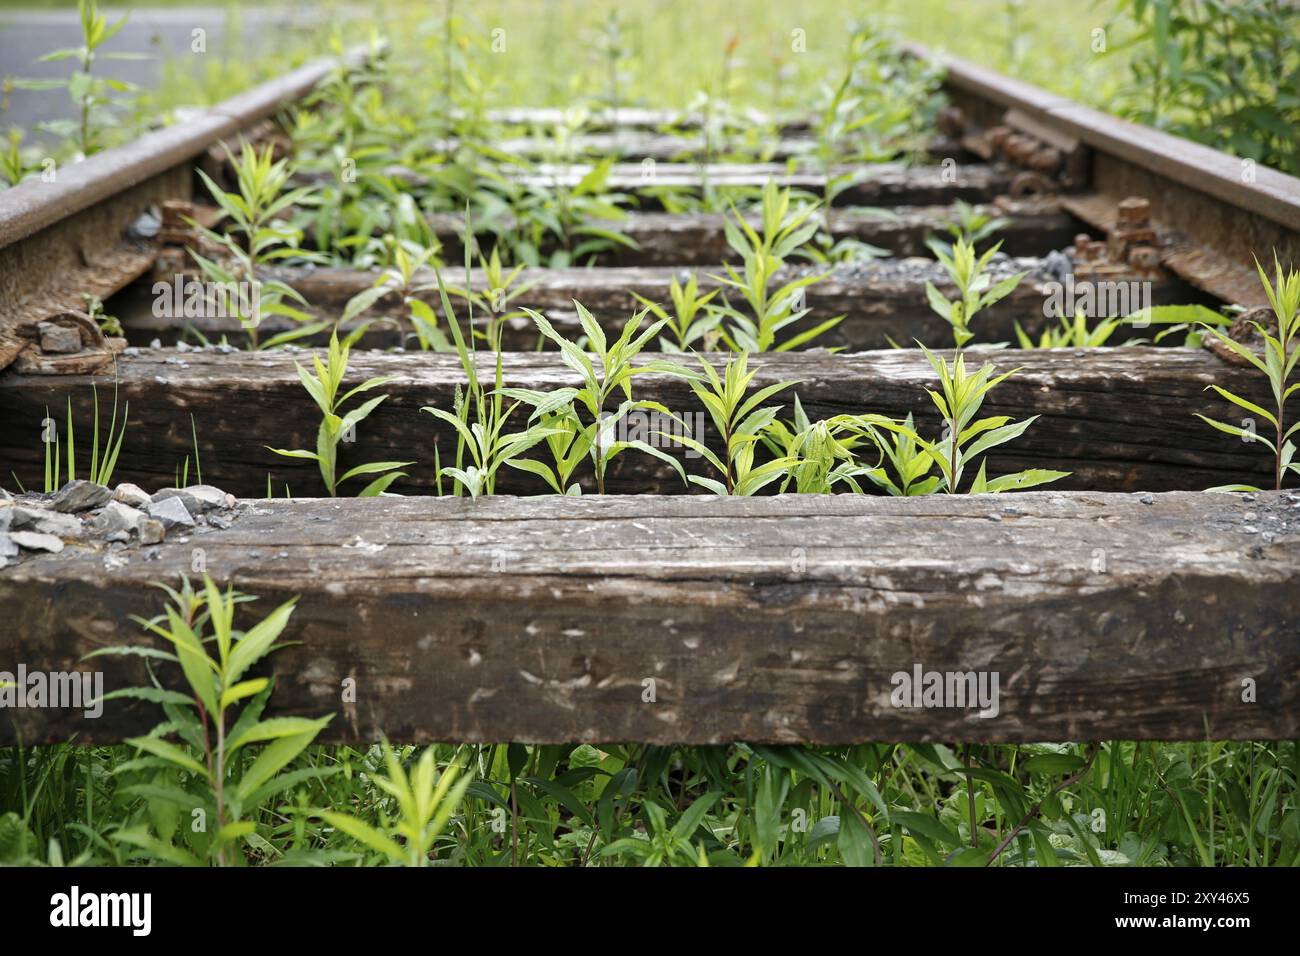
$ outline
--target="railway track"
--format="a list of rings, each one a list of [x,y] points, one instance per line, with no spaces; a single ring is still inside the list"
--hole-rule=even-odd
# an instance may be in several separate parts
[[[611,463],[605,495],[543,499],[535,474],[505,468],[493,498],[439,496],[455,435],[421,408],[455,414],[467,380],[458,357],[418,350],[412,301],[440,308],[433,272],[417,268],[406,285],[368,296],[378,272],[291,261],[263,273],[300,295],[308,318],[363,331],[346,383],[382,377],[388,397],[343,448],[348,461],[409,461],[399,498],[327,499],[315,463],[278,458],[267,447],[312,449],[319,416],[302,391],[298,369],[324,333],[264,353],[194,340],[243,342],[240,317],[159,309],[159,287],[188,281],[212,208],[193,170],[230,174],[220,143],[278,141],[274,119],[339,67],[322,60],[191,119],[0,194],[0,445],[7,474],[39,475],[50,450],[41,435],[75,420],[82,441],[114,395],[128,422],[115,476],[151,491],[180,483],[180,463],[241,500],[235,508],[193,500],[188,522],[106,538],[100,518],[50,510],[53,496],[0,501],[0,537],[39,544],[0,551],[0,604],[15,622],[0,640],[0,657],[39,671],[76,671],[86,653],[124,639],[128,617],[157,611],[154,583],[202,573],[271,601],[302,596],[276,664],[275,714],[315,714],[348,679],[364,690],[326,732],[335,739],[581,741],[841,743],[868,740],[1218,739],[1285,738],[1300,734],[1300,606],[1289,583],[1300,573],[1300,495],[1280,491],[1231,496],[1198,494],[1211,485],[1272,482],[1272,463],[1257,445],[1225,438],[1195,418],[1240,419],[1212,384],[1266,405],[1269,391],[1255,373],[1198,347],[967,349],[967,361],[1020,370],[989,395],[985,413],[1034,424],[995,456],[998,470],[1055,469],[1070,473],[1046,491],[990,496],[769,495],[747,498],[693,496],[666,459],[625,453]],[[778,282],[827,273],[805,291],[812,322],[843,316],[812,348],[751,355],[755,388],[789,381],[810,421],[870,411],[937,432],[931,360],[909,344],[946,345],[952,331],[930,302],[958,292],[925,245],[970,204],[1000,223],[1007,255],[991,264],[994,281],[1023,273],[1019,286],[981,314],[980,337],[996,344],[1053,328],[1043,304],[1069,283],[1141,290],[1133,305],[1266,306],[1253,259],[1300,263],[1300,180],[1081,107],[963,61],[946,61],[946,107],[923,157],[850,169],[801,163],[816,150],[805,118],[768,118],[774,137],[754,163],[719,163],[691,118],[631,110],[599,116],[575,163],[521,166],[511,188],[581,188],[594,156],[618,155],[605,186],[641,198],[630,218],[594,225],[626,233],[595,264],[526,269],[510,292],[509,317],[479,311],[478,328],[500,335],[506,385],[543,391],[581,385],[575,366],[546,350],[524,307],[544,312],[563,335],[588,335],[572,301],[582,302],[611,342],[643,299],[666,304],[686,272],[697,272],[702,295],[722,288],[723,263],[742,268],[720,211],[670,211],[689,193],[760,188],[770,180],[823,199],[847,171],[843,189],[829,218],[830,237],[878,246],[885,257],[826,269],[789,262]],[[998,715],[891,706],[889,676],[918,664],[942,671],[996,670],[1003,678]],[[144,702],[112,701],[99,721],[56,710],[9,711],[0,742],[114,741],[148,726]],[[567,120],[560,112],[498,112],[503,150],[536,155],[538,130]],[[678,412],[693,404],[688,383],[662,370],[636,377],[638,397]],[[464,216],[435,212],[425,223],[450,263],[463,257]],[[139,661],[105,663],[108,688],[144,683]],[[124,333],[109,336],[85,309],[83,293],[104,299]],[[417,190],[438,168],[385,170],[384,181]],[[485,252],[515,227],[507,216],[476,237]],[[468,287],[486,296],[500,277],[472,269]],[[725,455],[725,436],[706,428],[703,446]],[[1261,688],[1257,703],[1242,704],[1244,680]],[[330,183],[331,175],[306,169],[299,183]],[[496,362],[483,352],[479,374],[490,382]],[[265,336],[294,329],[268,316]]]

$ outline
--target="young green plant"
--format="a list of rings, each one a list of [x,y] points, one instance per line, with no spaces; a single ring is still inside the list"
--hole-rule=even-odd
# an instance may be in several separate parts
[[[453,352],[453,346],[438,324],[436,313],[418,294],[433,287],[416,281],[420,269],[436,262],[437,248],[422,246],[389,235],[384,237],[384,245],[391,264],[383,271],[372,286],[360,292],[347,301],[338,325],[345,325],[366,312],[381,299],[391,294],[399,295],[405,307],[422,351]]]
[[[1209,386],[1224,398],[1253,415],[1261,418],[1274,429],[1274,438],[1267,438],[1250,429],[1215,420],[1197,412],[1197,417],[1218,430],[1250,442],[1261,442],[1274,453],[1274,488],[1280,491],[1288,471],[1300,474],[1300,463],[1294,462],[1296,447],[1292,437],[1300,427],[1300,422],[1286,426],[1286,402],[1300,386],[1300,382],[1290,382],[1300,354],[1300,272],[1291,269],[1285,273],[1275,254],[1275,280],[1270,282],[1262,267],[1256,262],[1258,272],[1277,323],[1276,336],[1259,323],[1251,323],[1265,344],[1262,356],[1214,326],[1206,325],[1205,330],[1231,351],[1247,361],[1267,378],[1273,400],[1272,412],[1215,383]],[[1216,491],[1259,491],[1254,486],[1234,484],[1209,489]]]
[[[749,313],[740,311],[729,304],[708,306],[731,321],[723,336],[730,350],[738,352],[786,351],[811,341],[840,323],[845,316],[831,318],[777,343],[777,333],[808,315],[810,310],[803,306],[806,287],[827,278],[824,274],[797,277],[773,290],[772,283],[788,257],[795,253],[813,237],[820,225],[814,217],[815,204],[792,209],[790,189],[779,189],[770,179],[763,192],[760,231],[754,229],[735,207],[725,229],[728,244],[743,261],[739,272],[730,264],[724,264],[726,276],[714,276],[725,287],[741,293]]]
[[[503,399],[511,396],[512,390],[505,388],[501,352],[495,351],[495,386],[489,389],[479,378],[472,328],[474,299],[467,298],[470,337],[463,336],[449,297],[449,292],[438,272],[437,279],[442,305],[467,382],[467,391],[463,392],[457,387],[452,411],[427,405],[421,409],[453,427],[457,437],[455,465],[438,466],[438,477],[449,476],[456,484],[456,495],[466,491],[473,497],[494,493],[497,474],[503,466],[511,465],[535,445],[558,434],[559,430],[535,422],[521,432],[507,432],[505,427],[520,401],[505,406]],[[467,240],[465,258],[466,288],[469,288],[469,244]],[[467,451],[472,464],[465,460]]]
[[[466,299],[489,315],[488,327],[482,332],[474,331],[485,340],[489,349],[496,351],[501,350],[501,332],[504,325],[513,319],[526,317],[526,313],[512,307],[511,303],[536,285],[535,280],[515,284],[527,266],[519,264],[508,270],[502,263],[499,247],[494,245],[491,254],[485,260],[480,254],[479,261],[484,281],[485,291],[481,293],[468,288],[449,287],[448,291],[451,295]]]
[[[422,867],[430,864],[436,841],[460,805],[474,777],[470,772],[456,779],[462,768],[455,760],[438,773],[436,768],[434,747],[426,747],[412,772],[408,774],[392,747],[385,743],[382,748],[386,774],[375,774],[369,779],[396,804],[398,813],[391,823],[384,814],[384,825],[374,826],[352,814],[328,809],[319,810],[318,814],[327,823],[351,837],[387,864],[410,867]]]
[[[227,150],[227,157],[236,175],[237,192],[225,192],[201,168],[197,172],[221,210],[219,221],[228,220],[255,264],[264,265],[284,258],[305,255],[298,247],[302,239],[302,230],[290,225],[282,216],[297,206],[309,202],[314,192],[310,186],[287,190],[293,171],[287,159],[274,160],[274,145],[268,144],[260,151],[244,140],[237,158]],[[220,234],[208,233],[211,237],[221,239]]]
[[[844,415],[816,422],[810,421],[796,394],[794,402],[794,418],[790,424],[775,418],[761,433],[762,441],[778,459],[793,459],[780,489],[784,494],[792,485],[795,493],[832,494],[838,485],[843,484],[858,494],[863,490],[857,479],[870,474],[871,468],[859,464],[858,451],[865,422],[877,420],[888,423],[888,419],[873,415],[854,416]]]
[[[128,60],[144,58],[139,54],[101,52],[101,48],[123,28],[128,20],[126,15],[112,24],[100,13],[97,0],[78,0],[78,11],[83,43],[77,47],[59,49],[40,57],[40,62],[47,62],[76,59],[78,68],[65,80],[16,80],[15,87],[35,90],[61,88],[67,89],[77,113],[76,120],[49,121],[44,126],[51,131],[71,137],[81,157],[86,157],[102,148],[103,123],[100,115],[111,102],[113,93],[128,93],[137,89],[131,84],[118,79],[95,76],[94,65],[98,59]]]
[[[178,590],[160,584],[171,600],[160,618],[132,618],[166,643],[166,648],[127,646],[105,648],[90,654],[136,657],[179,664],[188,686],[187,692],[165,689],[155,680],[153,686],[121,689],[104,695],[103,700],[132,699],[161,704],[167,719],[149,734],[126,740],[142,756],[117,768],[117,773],[149,771],[131,790],[157,808],[143,820],[125,825],[111,834],[113,840],[131,845],[152,859],[174,865],[198,865],[205,857],[221,866],[231,863],[240,846],[258,840],[257,810],[287,789],[320,773],[311,769],[282,774],[333,718],[260,717],[273,687],[268,677],[247,677],[248,671],[278,647],[277,643],[295,608],[295,599],[285,602],[245,631],[233,626],[236,607],[252,599],[228,588],[224,593],[205,575],[202,589],[194,589],[186,579]],[[265,744],[256,757],[246,761],[244,747]],[[214,820],[214,827],[189,825],[200,817]],[[178,825],[177,809],[184,814],[186,825]],[[181,743],[165,739],[175,733]]]
[[[917,496],[934,493],[940,487],[940,476],[931,474],[934,467],[934,457],[922,447],[922,443],[915,431],[913,418],[910,412],[899,427],[887,422],[873,421],[863,423],[864,431],[881,453],[881,462],[866,473],[866,477],[874,484],[892,496],[902,497]]]
[[[995,283],[986,269],[990,261],[1000,248],[1000,241],[978,257],[973,243],[959,237],[950,250],[946,245],[932,239],[928,241],[929,247],[944,268],[957,290],[957,299],[947,300],[932,282],[926,282],[926,292],[931,309],[948,322],[952,328],[955,343],[958,348],[965,346],[973,337],[971,323],[979,312],[1006,297],[1019,285],[1026,273],[1016,273]]]
[[[355,477],[378,475],[360,491],[358,497],[370,497],[382,495],[394,480],[406,474],[397,470],[415,463],[410,461],[382,461],[356,465],[342,474],[337,474],[339,444],[354,441],[356,427],[370,415],[388,396],[382,395],[369,399],[349,412],[341,413],[343,405],[353,397],[392,381],[389,375],[371,378],[340,395],[339,390],[346,374],[351,343],[364,331],[364,326],[340,343],[336,332],[331,334],[326,363],[322,363],[318,355],[313,355],[314,375],[295,362],[300,381],[321,412],[322,418],[318,429],[316,451],[267,448],[271,451],[285,457],[316,461],[329,496],[336,497],[340,485]]]
[[[238,317],[247,334],[251,348],[269,348],[323,331],[331,323],[313,320],[309,314],[289,303],[307,304],[299,292],[280,280],[258,278],[258,268],[286,258],[315,259],[320,257],[300,247],[303,231],[279,217],[293,206],[307,202],[313,193],[308,187],[285,191],[292,172],[287,160],[274,161],[271,145],[259,152],[245,141],[238,158],[229,155],[238,182],[237,192],[226,192],[201,170],[197,171],[221,210],[220,219],[231,220],[231,232],[219,232],[203,227],[199,232],[222,249],[222,255],[211,259],[191,249],[190,253],[208,282],[210,303],[220,313]],[[258,330],[263,319],[276,315],[290,320],[295,326],[262,342]]]
[[[91,463],[87,478],[94,483],[106,486],[110,485],[125,434],[129,415],[129,401],[124,407],[120,431],[117,426],[118,397],[115,383],[114,400],[107,434],[101,456],[98,395],[96,386],[92,382],[93,409]],[[66,455],[67,474],[64,479],[61,466],[61,445],[57,421],[49,416],[48,408],[42,423],[42,437],[44,448],[44,492],[51,493],[61,488],[64,482],[76,480],[76,443],[71,402],[69,396],[66,411],[66,437],[62,445]]]
[[[937,443],[918,438],[918,443],[938,467],[942,476],[941,488],[948,494],[959,492],[964,472],[980,455],[1019,436],[1038,416],[1014,422],[1007,416],[976,417],[989,391],[1019,370],[1015,369],[994,377],[994,365],[986,362],[973,373],[967,371],[964,354],[959,351],[950,365],[944,358],[921,347],[940,380],[940,390],[926,389],[943,419],[944,437]],[[989,480],[986,475],[986,462],[980,459],[979,472],[969,488],[969,493],[994,493],[1037,486],[1066,477],[1070,473],[1041,469],[1031,469]]]
[[[669,291],[673,309],[671,314],[662,306],[634,292],[630,293],[652,314],[666,323],[665,328],[670,334],[659,337],[660,350],[665,352],[678,353],[689,351],[699,343],[706,343],[717,337],[715,331],[722,317],[720,313],[706,308],[720,290],[715,289],[702,296],[699,291],[697,275],[693,271],[683,285],[675,274],[671,279]]]
[[[587,448],[594,467],[598,494],[605,494],[605,478],[609,463],[623,451],[634,449],[651,455],[669,464],[686,481],[685,470],[677,459],[641,440],[616,440],[615,434],[619,421],[632,410],[649,411],[669,416],[668,410],[656,402],[633,400],[632,383],[635,376],[652,373],[691,377],[686,369],[672,361],[656,360],[633,364],[646,345],[668,322],[663,318],[641,331],[646,310],[634,314],[624,326],[618,338],[611,343],[598,323],[587,309],[575,300],[574,304],[589,347],[599,361],[599,370],[587,353],[559,333],[544,316],[530,309],[525,309],[544,336],[559,346],[562,362],[580,376],[582,387],[564,387],[550,392],[522,389],[506,389],[505,393],[534,406],[533,418],[541,419],[569,408],[582,426],[574,439]],[[531,465],[517,462],[516,466],[540,474],[554,488],[559,483]],[[621,395],[622,399],[615,410],[607,411],[608,401]],[[579,409],[585,411],[589,420],[585,425],[577,415]]]
[[[750,396],[748,389],[757,372],[747,370],[748,354],[743,353],[729,358],[721,377],[706,358],[699,359],[704,378],[689,380],[690,388],[708,411],[718,434],[722,436],[724,449],[721,458],[700,441],[682,434],[663,433],[666,437],[695,451],[718,472],[722,480],[693,475],[688,476],[689,481],[716,494],[749,496],[785,476],[800,460],[792,454],[785,454],[759,465],[754,464],[756,447],[780,410],[780,406],[760,407],[762,402],[795,383],[787,381],[765,385]]]
[[[993,215],[986,211],[959,199],[954,203],[952,216],[942,223],[943,228],[956,240],[974,247],[1011,223],[1009,218]],[[950,243],[936,239],[936,245],[948,251],[951,256],[953,247]]]

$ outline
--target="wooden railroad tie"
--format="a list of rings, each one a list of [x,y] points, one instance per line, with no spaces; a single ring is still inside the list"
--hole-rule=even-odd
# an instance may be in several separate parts
[[[0,604],[10,611],[5,655],[35,673],[101,670],[103,691],[148,683],[142,659],[83,656],[101,646],[154,640],[128,621],[157,613],[164,596],[151,582],[178,583],[200,556],[209,574],[259,598],[261,614],[294,595],[302,598],[282,638],[291,644],[270,659],[276,683],[268,714],[337,715],[324,735],[333,740],[588,741],[713,744],[736,740],[836,744],[873,740],[1286,739],[1300,730],[1300,495],[1117,495],[1045,491],[1010,495],[884,499],[870,496],[337,499],[245,502],[228,529],[169,536],[161,546],[104,554],[74,546],[0,571]],[[73,708],[6,709],[0,722],[0,745],[66,740],[100,744],[145,731],[158,719],[152,704],[110,700],[97,719]]]

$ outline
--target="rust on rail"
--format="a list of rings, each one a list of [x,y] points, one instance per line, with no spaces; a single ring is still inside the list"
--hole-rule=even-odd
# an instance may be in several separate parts
[[[1300,261],[1300,179],[1185,139],[1120,119],[963,60],[936,53],[912,44],[913,55],[937,60],[946,67],[945,89],[954,107],[945,120],[969,142],[980,137],[998,154],[1031,169],[1049,159],[1052,148],[1060,151],[1058,174],[1072,193],[1063,199],[1063,207],[1096,229],[1111,232],[1119,222],[1119,203],[1129,197],[1141,197],[1149,202],[1151,225],[1159,238],[1160,263],[1182,278],[1226,302],[1250,306],[1264,305],[1254,266],[1254,255],[1266,260],[1275,251],[1282,260]]]
[[[0,193],[0,370],[33,347],[39,350],[40,336],[34,331],[43,321],[74,322],[83,305],[82,292],[105,298],[149,271],[157,251],[153,228],[141,219],[168,200],[189,199],[194,175],[187,164],[210,147],[273,115],[311,90],[337,66],[359,61],[373,52],[364,47],[339,58],[324,58],[232,97],[193,118],[55,170],[50,177],[31,179]],[[100,338],[89,342],[76,361],[78,370],[108,362],[114,347]]]

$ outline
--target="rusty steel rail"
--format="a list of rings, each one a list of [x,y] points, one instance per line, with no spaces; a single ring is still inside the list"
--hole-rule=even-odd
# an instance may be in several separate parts
[[[51,178],[32,178],[0,193],[0,369],[11,363],[30,343],[36,323],[49,319],[77,325],[86,349],[73,360],[71,370],[82,371],[104,362],[112,349],[92,322],[78,321],[68,316],[82,307],[81,292],[106,297],[143,275],[153,263],[157,245],[131,228],[143,213],[167,200],[191,198],[194,178],[189,163],[208,149],[273,116],[308,93],[336,67],[361,62],[372,54],[371,48],[359,48],[341,57],[322,58],[221,102],[193,118],[74,163],[55,168]]]
[[[1254,256],[1267,263],[1274,251],[1283,262],[1300,263],[1300,179],[1188,140],[1111,116],[967,61],[935,53],[915,43],[908,47],[913,55],[934,60],[946,67],[945,89],[955,109],[945,117],[950,132],[961,135],[963,144],[987,159],[1002,158],[1056,178],[1066,191],[1063,207],[1091,226],[1109,234],[1126,224],[1119,205],[1131,196],[1147,200],[1150,218],[1142,225],[1154,233],[1160,264],[1182,278],[1226,302],[1250,306],[1266,304],[1254,265]]]
[[[946,68],[945,88],[953,106],[940,115],[940,132],[983,159],[1022,168],[1009,192],[1059,192],[1062,209],[1111,239],[1106,243],[1083,243],[1079,275],[1091,279],[1143,271],[1155,278],[1166,270],[1223,301],[1254,307],[1264,300],[1252,257],[1300,262],[1300,179],[1110,116],[968,62],[911,45],[911,54],[936,60]],[[313,88],[339,60],[317,61],[222,103],[194,119],[56,170],[53,180],[33,179],[0,193],[0,370],[29,348],[41,321],[77,326],[86,349],[43,366],[56,371],[85,372],[105,364],[110,348],[93,322],[74,314],[82,307],[81,293],[108,296],[145,274],[155,260],[157,244],[131,228],[143,213],[170,199],[188,200],[194,188],[189,162],[211,146],[272,115]],[[501,112],[500,119],[546,123],[561,115],[555,109]],[[621,111],[615,119],[633,125],[666,119],[662,111]],[[357,49],[342,59],[356,62],[373,52]]]

